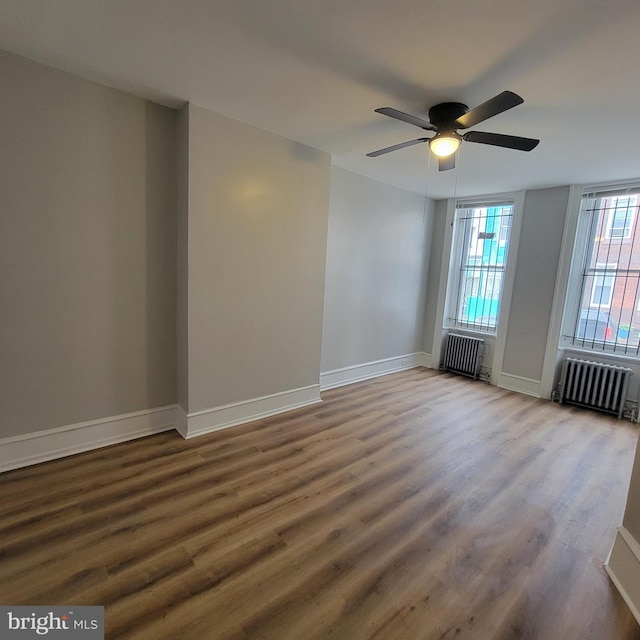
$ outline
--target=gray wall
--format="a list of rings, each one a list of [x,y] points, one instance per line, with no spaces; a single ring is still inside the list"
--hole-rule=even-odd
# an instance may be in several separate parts
[[[0,176],[0,422],[4,437],[178,402],[191,412],[316,384],[320,372],[421,351],[432,352],[447,203],[427,203],[419,196],[331,166],[327,155],[194,106],[176,112],[9,54],[0,53],[0,79],[3,85]],[[569,189],[562,187],[527,192],[503,364],[504,373],[540,380]]]
[[[440,321],[436,319],[437,314],[438,292],[440,284],[446,223],[447,201],[443,200],[434,203],[434,208],[429,260],[425,314],[425,330],[423,346],[424,353],[433,354],[433,342],[436,323]],[[433,363],[436,368],[438,363]]]
[[[623,523],[626,528],[632,535],[636,541],[640,544],[640,440],[637,446],[630,484],[627,502],[624,516]]]
[[[510,307],[502,372],[541,381],[547,338],[551,317],[551,313],[570,187],[553,188],[527,191],[525,200],[512,299]]]
[[[188,226],[186,239],[181,233],[180,256],[188,255],[188,380],[180,383],[188,386],[188,413],[207,409],[319,383],[327,225],[329,204],[330,156],[190,104],[188,118]]]
[[[175,403],[175,232],[174,111],[0,51],[0,122],[0,378],[0,435],[8,436]]]
[[[640,441],[636,447],[635,458],[632,471],[627,500],[623,521],[623,527],[619,527],[610,553],[605,566],[616,587],[629,607],[636,617],[640,606],[640,555],[637,550],[640,539],[640,510],[639,506],[640,494]]]
[[[432,215],[431,200],[425,218],[425,197],[393,187],[335,167],[332,170],[322,354],[322,372],[422,351],[426,271],[429,241],[428,234]]]

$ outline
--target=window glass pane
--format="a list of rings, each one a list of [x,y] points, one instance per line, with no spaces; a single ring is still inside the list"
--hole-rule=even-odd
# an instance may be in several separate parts
[[[506,263],[513,212],[513,204],[500,204],[457,209],[455,222],[456,246],[460,246],[459,271],[456,282],[455,307],[450,314],[449,321],[456,326],[475,328],[492,332],[496,331]]]
[[[591,280],[591,293],[589,303],[589,307],[598,307],[609,308],[611,304],[615,282],[615,275],[617,264],[608,264],[596,263],[596,267],[593,271],[593,276]]]
[[[627,196],[625,197],[612,197],[604,199],[604,207],[608,213],[607,227],[608,237],[626,238],[630,236],[632,230],[634,219],[634,212],[637,207],[637,196]]]

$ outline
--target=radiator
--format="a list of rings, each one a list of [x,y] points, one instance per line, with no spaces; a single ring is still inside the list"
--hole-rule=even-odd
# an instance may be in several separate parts
[[[444,357],[443,368],[445,370],[469,376],[475,379],[479,376],[482,362],[482,358],[484,347],[484,340],[479,338],[470,337],[457,334],[448,334]]]
[[[629,382],[632,372],[630,368],[572,358],[566,358],[563,365],[560,387],[560,404],[571,404],[591,408],[616,415],[620,419],[623,415]]]

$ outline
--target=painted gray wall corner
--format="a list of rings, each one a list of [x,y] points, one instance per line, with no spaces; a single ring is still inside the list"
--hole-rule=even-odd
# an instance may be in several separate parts
[[[329,371],[421,351],[423,341],[426,273],[428,262],[428,233],[430,229],[431,208],[428,200],[425,220],[425,198],[421,195],[384,184],[333,166],[332,170],[326,277],[322,354],[322,371]]]
[[[7,53],[0,53],[0,81],[2,85],[0,144],[0,286],[0,420],[4,436],[16,435],[175,403],[176,398],[175,153],[175,111]]]
[[[541,380],[558,266],[569,193],[569,186],[546,189],[532,190],[526,192],[513,291],[509,314],[502,369],[504,373],[535,380]]]
[[[447,200],[441,200],[434,203],[433,210],[431,232],[429,246],[429,261],[425,303],[423,351],[429,354],[433,353],[433,342],[437,319],[438,293],[441,275],[447,211]],[[438,363],[433,363],[436,368]]]
[[[194,412],[313,385],[319,383],[330,172],[330,155],[189,104],[188,283],[188,412]]]

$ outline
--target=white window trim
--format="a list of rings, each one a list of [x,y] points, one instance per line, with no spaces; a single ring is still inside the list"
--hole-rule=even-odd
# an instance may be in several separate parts
[[[610,270],[615,273],[610,274],[594,274],[589,300],[589,306],[600,309],[602,308],[609,309],[612,303],[615,286],[617,263],[596,263],[596,270],[604,269],[605,270]],[[596,293],[598,279],[602,280],[601,288],[604,289],[607,285],[605,284],[606,280],[611,280],[609,298],[606,302],[602,300],[602,296],[598,299],[594,299],[595,291]]]
[[[500,204],[512,207],[511,221],[512,228],[515,215],[515,195],[486,201],[481,198],[457,200],[454,208],[453,225],[455,244],[451,258],[448,284],[454,276],[459,274],[463,266],[463,260],[468,247],[464,246],[465,240],[464,234],[458,234],[455,238],[455,229],[458,212],[469,209],[486,208]],[[456,291],[449,292],[445,318],[445,327],[455,330],[462,329],[495,336],[497,332],[497,327],[490,327],[472,322],[467,323],[459,321],[454,315],[459,303],[460,293],[458,286],[455,286]],[[499,272],[502,278],[502,294],[504,293],[504,285],[507,263]],[[504,247],[505,242],[500,240],[502,225],[495,233],[497,242]],[[472,224],[471,233],[478,228]],[[508,263],[511,244],[506,257]],[[471,262],[467,259],[464,263],[468,265]],[[501,296],[500,308],[502,305],[502,295]],[[496,321],[499,326],[499,316]]]
[[[606,225],[605,236],[606,239],[611,239],[612,237],[622,239],[628,239],[631,235],[631,230],[634,224],[635,210],[638,205],[637,201],[636,204],[628,207],[632,210],[630,214],[626,219],[626,223],[624,229],[624,235],[617,236],[612,236],[613,221],[617,210],[614,208],[608,212]]]

